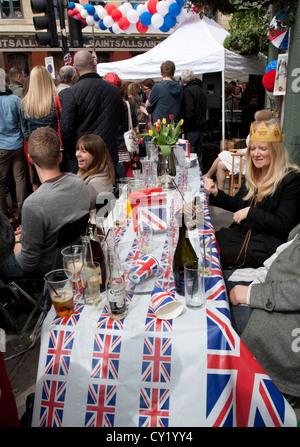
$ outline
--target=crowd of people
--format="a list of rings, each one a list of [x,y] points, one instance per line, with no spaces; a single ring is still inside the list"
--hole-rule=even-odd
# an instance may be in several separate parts
[[[24,74],[16,69],[12,70],[7,80],[3,75],[0,97],[0,186],[2,208],[1,217],[7,213],[6,193],[10,180],[14,180],[20,224],[8,248],[10,253],[1,254],[1,270],[7,277],[24,276],[37,271],[44,273],[51,269],[59,229],[66,223],[71,222],[87,214],[101,192],[113,192],[118,177],[131,176],[131,156],[126,147],[123,134],[128,128],[129,113],[136,133],[142,131],[147,125],[172,114],[176,122],[183,118],[183,135],[190,141],[191,151],[197,153],[201,169],[202,162],[203,127],[206,119],[206,98],[199,81],[191,70],[182,71],[180,83],[174,80],[175,66],[171,60],[161,64],[162,81],[156,83],[150,78],[139,83],[124,83],[116,73],[108,73],[103,79],[97,74],[94,58],[88,50],[80,50],[75,54],[73,66],[62,67],[59,73],[60,83],[57,87],[47,70],[41,66],[33,67],[25,89]],[[233,323],[242,338],[283,392],[300,396],[300,383],[294,366],[300,367],[299,360],[290,352],[288,331],[299,322],[298,278],[300,221],[299,199],[300,195],[300,168],[290,160],[279,124],[268,111],[262,110],[253,115],[254,121],[251,125],[245,152],[244,182],[234,197],[224,192],[225,159],[220,155],[204,179],[204,185],[209,195],[210,204],[233,212],[233,224],[228,228],[222,228],[215,233],[232,311]],[[242,101],[241,92],[236,89],[233,100]],[[281,331],[280,349],[275,348]],[[216,184],[212,177],[216,172],[218,180]],[[284,375],[281,370],[282,364],[286,365]],[[246,268],[247,282],[242,276]],[[264,338],[266,329],[270,335]],[[264,269],[263,279],[260,269]]]

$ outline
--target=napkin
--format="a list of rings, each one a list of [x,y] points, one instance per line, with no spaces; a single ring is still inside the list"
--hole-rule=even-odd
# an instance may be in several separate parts
[[[160,319],[171,319],[175,318],[180,315],[183,309],[183,304],[175,298],[175,295],[158,286],[156,286],[151,295],[152,302],[152,306],[154,310],[156,316]]]
[[[144,255],[138,263],[132,268],[128,274],[129,279],[130,279],[133,283],[138,284],[146,279],[151,276],[157,273],[159,264],[157,260],[154,256],[146,255]]]

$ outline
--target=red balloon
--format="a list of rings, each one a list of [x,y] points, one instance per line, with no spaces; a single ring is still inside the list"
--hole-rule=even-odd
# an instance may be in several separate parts
[[[78,12],[76,8],[72,9],[74,10],[69,9],[67,13],[69,17],[73,17]]]
[[[113,10],[117,7],[113,4],[107,4],[109,5],[105,5],[104,8],[107,11],[108,15],[111,15],[112,10]]]
[[[157,0],[149,0],[147,6],[148,11],[152,14],[158,13],[157,12],[157,2],[158,4]]]
[[[263,82],[264,87],[269,93],[273,93],[274,86],[275,82],[276,70],[271,70],[264,74],[264,75],[262,79],[262,84]]]
[[[76,16],[78,20],[82,20],[82,17],[80,12],[77,12]]]
[[[125,30],[129,28],[130,24],[130,23],[127,18],[128,17],[122,17],[118,22],[118,24],[120,28],[120,29]]]
[[[113,19],[113,20],[118,21],[122,18],[122,12],[117,8],[116,8],[111,11],[111,14],[110,14]]]
[[[138,20],[138,22],[136,24],[136,28],[138,32],[142,33],[146,33],[148,29],[148,26],[145,26],[141,24],[140,20]]]

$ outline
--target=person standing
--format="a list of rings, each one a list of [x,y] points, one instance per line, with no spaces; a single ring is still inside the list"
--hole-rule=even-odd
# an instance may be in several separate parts
[[[70,87],[76,83],[78,79],[78,76],[74,67],[72,66],[64,66],[60,68],[59,73],[60,83],[56,89],[57,93],[58,94],[64,90],[65,89]]]
[[[103,80],[96,72],[95,60],[90,52],[86,50],[79,50],[74,57],[74,66],[79,75],[78,81],[71,87],[65,90],[63,99],[60,122],[62,144],[72,161],[75,159],[75,151],[76,143],[81,136],[88,134],[95,134],[100,136],[107,145],[115,167],[118,162],[118,153],[117,146],[118,128],[124,119],[124,110],[120,90],[115,86]],[[71,171],[75,172],[74,166]]]
[[[149,99],[150,104],[147,108],[147,112],[152,115],[152,122],[154,123],[159,119],[167,118],[166,119],[169,124],[170,120],[169,115],[173,115],[176,124],[181,119],[180,112],[182,97],[182,88],[180,84],[173,80],[175,72],[175,64],[171,61],[166,61],[161,64],[161,71],[162,81],[153,86]]]
[[[202,146],[203,142],[203,129],[206,118],[206,96],[200,84],[199,80],[195,78],[193,71],[189,70],[184,70],[181,75],[181,81],[183,88],[183,96],[180,115],[184,122],[183,126],[185,139],[190,142],[190,151],[197,154],[201,172],[203,169],[202,158],[203,150]]]
[[[8,212],[6,198],[6,188],[11,166],[16,186],[16,194],[18,209],[18,217],[20,221],[23,203],[27,195],[26,176],[26,172],[28,168],[24,151],[23,142],[23,136],[20,127],[20,119],[19,108],[21,100],[18,96],[13,94],[5,85],[5,77],[3,72],[0,82],[0,194],[3,212],[7,215]]]
[[[9,77],[10,81],[9,88],[13,93],[14,94],[20,98],[22,98],[22,94],[24,81],[25,80],[24,73],[23,69],[19,67],[11,67],[9,71]]]

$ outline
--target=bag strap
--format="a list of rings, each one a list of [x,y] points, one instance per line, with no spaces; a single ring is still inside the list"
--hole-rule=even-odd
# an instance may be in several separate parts
[[[125,101],[127,106],[128,112],[128,125],[129,129],[127,130],[129,130],[133,129],[133,125],[132,121],[131,112],[130,105],[128,101]]]
[[[60,121],[61,105],[60,100],[58,95],[57,94],[54,96],[55,108],[57,117],[58,133],[60,139],[60,143],[62,147],[61,133],[60,128]]]

